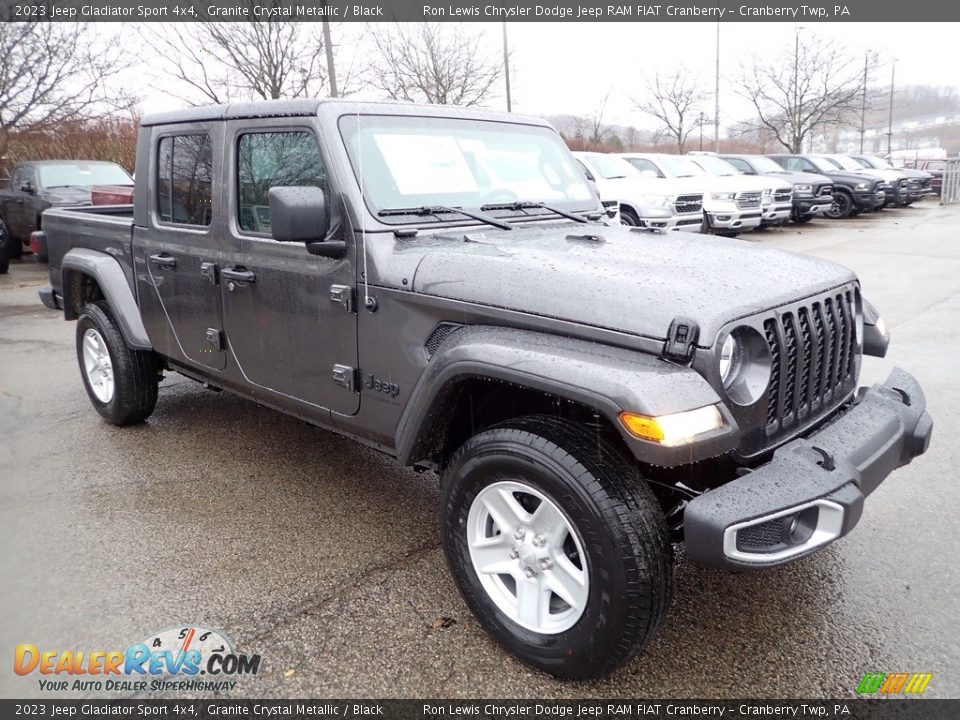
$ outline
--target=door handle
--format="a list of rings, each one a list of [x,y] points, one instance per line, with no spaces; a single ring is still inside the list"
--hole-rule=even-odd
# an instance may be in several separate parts
[[[177,261],[175,258],[166,253],[161,253],[159,254],[151,255],[149,259],[151,263],[161,268],[167,268],[171,269],[176,267]]]
[[[231,280],[244,283],[251,284],[256,281],[256,276],[254,272],[245,269],[241,267],[224,268],[221,272],[221,278],[227,280]]]

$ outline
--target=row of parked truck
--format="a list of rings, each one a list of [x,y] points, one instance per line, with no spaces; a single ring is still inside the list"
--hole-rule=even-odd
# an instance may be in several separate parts
[[[935,193],[931,172],[893,167],[877,156],[832,154],[720,155],[706,152],[677,155],[650,153],[620,153],[579,152],[575,155],[587,177],[595,183],[602,198],[610,204],[619,203],[619,221],[626,225],[665,229],[685,229],[731,236],[763,226],[781,225],[791,222],[803,224],[816,217],[843,218],[889,206],[906,206]]]

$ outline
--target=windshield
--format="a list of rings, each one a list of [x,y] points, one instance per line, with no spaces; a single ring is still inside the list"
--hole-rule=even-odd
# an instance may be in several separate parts
[[[41,187],[50,188],[69,186],[78,186],[87,187],[95,185],[132,185],[133,181],[129,174],[118,165],[111,163],[98,164],[90,163],[66,163],[62,164],[40,164],[38,168]]]
[[[665,155],[658,158],[659,162],[669,175],[676,178],[691,177],[701,176],[705,174],[703,169],[689,159],[684,157]]]
[[[869,166],[876,169],[895,169],[890,163],[876,156],[869,156],[863,156],[863,162]]]
[[[808,159],[820,170],[828,173],[835,172],[841,167],[837,163],[827,158],[811,156]]]
[[[774,161],[769,158],[761,156],[754,156],[749,159],[750,164],[758,174],[766,174],[771,173],[775,174],[784,172],[784,169]]]
[[[835,156],[831,156],[829,159],[842,169],[850,171],[860,171],[864,169],[860,164],[853,160],[842,155]]]
[[[633,165],[622,158],[616,156],[599,154],[588,155],[584,158],[589,164],[596,174],[605,179],[615,179],[638,176],[640,173]]]
[[[715,156],[704,155],[697,156],[692,160],[710,174],[716,176],[729,176],[742,174],[733,165]]]
[[[340,118],[339,127],[354,171],[371,212],[441,206],[479,209],[485,205],[503,203],[545,202],[567,210],[593,210],[597,207],[594,193],[559,136],[547,127],[454,118],[357,115],[346,115]],[[397,220],[385,216],[384,222],[410,222],[402,213]],[[417,222],[437,222],[436,216],[421,216]]]

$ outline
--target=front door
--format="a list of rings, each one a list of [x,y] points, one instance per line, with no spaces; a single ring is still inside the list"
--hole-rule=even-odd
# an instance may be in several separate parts
[[[333,368],[338,365],[338,377],[344,379],[357,364],[357,315],[349,300],[355,280],[353,257],[354,245],[345,232],[349,252],[340,260],[311,256],[302,243],[281,243],[272,239],[268,194],[270,187],[312,185],[325,189],[328,211],[331,204],[327,171],[312,127],[276,127],[276,120],[228,122],[225,160],[230,166],[229,218],[224,249],[221,287],[226,335],[229,348],[245,381],[255,384],[261,393],[279,403],[294,401],[348,415],[359,410],[359,394],[348,382],[336,383]],[[332,290],[346,301],[331,300]]]
[[[163,355],[187,363],[221,371],[225,367],[226,357],[222,328],[221,300],[217,275],[221,234],[218,208],[213,203],[212,179],[217,176],[222,134],[219,124],[194,126],[155,138],[151,162],[154,196],[150,201],[149,228],[134,228],[134,250],[138,266],[137,278],[145,325],[154,348]]]
[[[27,166],[20,166],[13,171],[10,183],[10,194],[5,200],[5,215],[10,235],[22,243],[28,242],[30,233],[34,230],[35,215],[34,202],[35,195],[25,191],[21,188],[29,185],[36,193],[37,183],[34,168]]]

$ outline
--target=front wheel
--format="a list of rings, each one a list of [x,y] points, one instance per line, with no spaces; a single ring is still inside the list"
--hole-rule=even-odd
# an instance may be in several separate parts
[[[532,416],[497,425],[471,438],[456,452],[443,474],[443,547],[455,581],[472,612],[497,641],[521,659],[557,677],[594,678],[612,671],[650,641],[668,606],[672,590],[672,552],[661,508],[638,472],[610,443],[578,424],[543,416]]]
[[[825,213],[827,217],[834,219],[844,219],[850,217],[854,209],[853,199],[850,195],[844,192],[835,192],[833,195],[833,204],[829,210]]]
[[[641,224],[639,219],[635,213],[630,209],[621,207],[620,212],[620,221],[623,226],[640,227]]]
[[[133,350],[128,347],[106,302],[98,301],[85,306],[79,318],[76,333],[76,348],[81,374],[88,396],[98,413],[112,424],[120,426],[143,422],[152,412],[157,401],[159,373],[156,357],[152,352]]]

